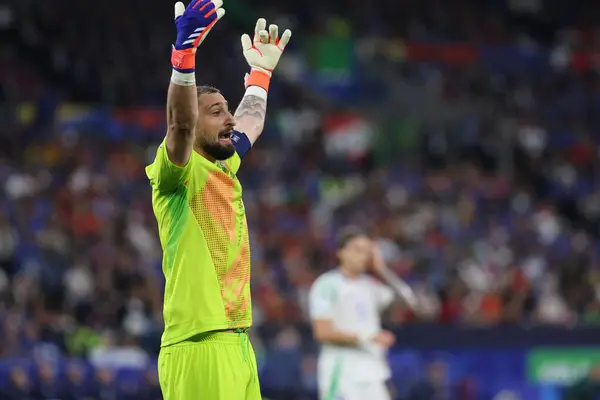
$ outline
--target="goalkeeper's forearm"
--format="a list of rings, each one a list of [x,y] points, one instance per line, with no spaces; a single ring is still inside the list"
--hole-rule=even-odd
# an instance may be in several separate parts
[[[195,134],[195,127],[198,116],[198,102],[197,97],[194,71],[180,71],[173,69],[172,76],[168,91],[167,100],[167,123],[168,127],[167,136],[167,150],[170,160],[174,163],[181,166],[186,165],[192,153]]]
[[[269,82],[269,78],[261,72],[252,71],[246,81],[246,91],[234,115],[237,130],[244,132],[253,145],[263,131],[266,115],[267,99]]]
[[[262,88],[254,86],[249,86],[234,115],[237,130],[244,132],[253,145],[263,131],[266,116],[267,94]]]

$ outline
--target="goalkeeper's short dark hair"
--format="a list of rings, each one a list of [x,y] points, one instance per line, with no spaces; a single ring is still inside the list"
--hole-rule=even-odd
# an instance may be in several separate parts
[[[212,86],[208,85],[199,85],[201,86],[197,86],[197,98],[201,98],[199,97],[204,94],[209,94],[220,93],[220,90]]]
[[[350,225],[343,228],[338,231],[335,239],[336,247],[339,250],[345,247],[348,243],[356,238],[361,237],[369,237],[365,231],[359,227],[354,225]]]

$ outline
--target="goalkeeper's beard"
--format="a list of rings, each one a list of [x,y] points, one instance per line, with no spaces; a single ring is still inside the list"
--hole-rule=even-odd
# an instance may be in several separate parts
[[[208,143],[204,142],[206,143],[202,143],[200,147],[205,154],[211,157],[216,160],[222,161],[228,159],[234,155],[235,151],[235,147],[231,144],[227,145],[223,145],[219,143]]]

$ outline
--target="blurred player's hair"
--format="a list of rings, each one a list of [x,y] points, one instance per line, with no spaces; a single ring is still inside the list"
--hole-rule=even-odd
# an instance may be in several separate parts
[[[199,99],[201,95],[205,94],[209,94],[220,93],[220,90],[212,86],[208,85],[199,85],[201,86],[197,86],[197,96]]]
[[[339,250],[345,247],[349,242],[358,237],[368,237],[368,234],[364,230],[357,226],[353,225],[349,225],[339,230],[337,233],[335,241],[336,243],[336,248]]]

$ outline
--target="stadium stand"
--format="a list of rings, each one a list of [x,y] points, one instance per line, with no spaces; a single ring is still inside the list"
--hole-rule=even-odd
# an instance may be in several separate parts
[[[432,320],[422,321],[398,305],[386,315],[386,325],[398,330],[399,344],[390,356],[398,399],[431,399],[432,390],[447,399],[479,399],[509,393],[519,399],[554,399],[569,377],[541,377],[535,360],[551,356],[529,354],[538,342],[567,349],[563,361],[588,366],[599,360],[596,328],[600,322],[600,82],[597,71],[599,9],[593,1],[393,1],[263,2],[258,10],[239,0],[231,0],[227,18],[201,50],[198,81],[218,86],[232,102],[241,97],[245,70],[238,37],[260,12],[294,29],[294,39],[270,92],[268,124],[259,145],[246,157],[241,173],[251,234],[255,328],[252,333],[265,394],[274,400],[312,399],[315,394],[315,346],[306,322],[307,291],[316,276],[335,265],[333,235],[337,228],[349,222],[361,224],[377,237],[388,263],[438,312]],[[8,39],[0,48],[0,276],[0,399],[49,398],[160,399],[155,369],[162,325],[161,253],[144,170],[164,134],[164,101],[169,71],[168,56],[173,34],[169,1],[138,8],[140,0],[64,1],[38,2],[23,0],[0,6],[0,27]],[[592,345],[585,358],[573,347]]]

